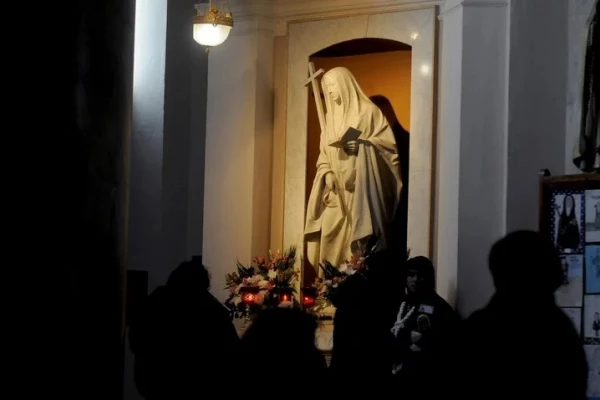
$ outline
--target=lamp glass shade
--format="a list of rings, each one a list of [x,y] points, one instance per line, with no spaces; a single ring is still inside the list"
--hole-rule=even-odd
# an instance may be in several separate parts
[[[228,37],[233,27],[227,25],[207,23],[194,23],[193,28],[193,37],[195,41],[204,46],[211,47],[217,46],[223,43]]]

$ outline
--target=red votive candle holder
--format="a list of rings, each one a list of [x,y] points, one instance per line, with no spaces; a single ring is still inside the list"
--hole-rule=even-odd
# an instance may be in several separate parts
[[[255,304],[257,295],[259,292],[259,288],[257,287],[241,287],[240,290],[242,303],[247,306]]]
[[[314,306],[316,301],[317,289],[314,287],[306,287],[302,289],[302,306],[305,308],[310,308]]]
[[[280,304],[286,302],[292,302],[292,288],[289,287],[279,288],[279,302]]]

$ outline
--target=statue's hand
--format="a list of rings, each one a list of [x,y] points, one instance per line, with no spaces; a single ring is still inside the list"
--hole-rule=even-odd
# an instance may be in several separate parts
[[[336,193],[337,193],[337,187],[334,174],[331,172],[330,172],[325,175],[325,181],[326,185],[331,192]]]
[[[354,155],[357,154],[359,146],[358,145],[358,141],[349,141],[344,144],[344,148],[348,154]]]

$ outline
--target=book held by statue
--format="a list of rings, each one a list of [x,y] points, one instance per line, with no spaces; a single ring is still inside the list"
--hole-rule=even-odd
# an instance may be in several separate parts
[[[329,146],[342,148],[346,143],[350,142],[358,140],[358,139],[362,133],[362,132],[352,127],[347,127],[344,134],[341,138],[330,143]]]

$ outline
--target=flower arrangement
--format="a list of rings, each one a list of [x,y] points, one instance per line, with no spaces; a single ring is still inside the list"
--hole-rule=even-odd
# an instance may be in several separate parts
[[[296,304],[294,283],[299,279],[299,271],[294,269],[297,253],[296,246],[291,246],[285,253],[269,251],[269,257],[258,256],[253,258],[252,262],[248,267],[236,261],[237,271],[226,275],[226,288],[230,294],[225,304],[234,318],[241,318],[247,316],[248,309],[253,312],[263,308],[272,307],[290,307]],[[252,305],[248,306],[242,302],[242,293],[245,288],[253,288],[257,293],[253,298]]]
[[[365,251],[357,251],[348,259],[338,267],[335,266],[326,260],[319,266],[323,272],[323,278],[316,278],[315,282],[312,286],[317,289],[317,299],[325,303],[322,308],[325,308],[331,304],[331,299],[336,293],[339,287],[346,278],[357,273],[362,274],[368,270],[368,258],[377,251],[380,242],[376,241],[372,246],[368,246]],[[407,248],[406,259],[408,259],[411,250]]]
[[[317,294],[318,298],[327,300],[328,304],[331,302],[331,298],[336,292],[340,284],[349,276],[365,270],[366,266],[365,261],[367,257],[362,252],[358,251],[338,267],[333,266],[330,262],[326,260],[319,265],[323,272],[323,278],[316,278],[315,283],[312,285],[317,288]]]

